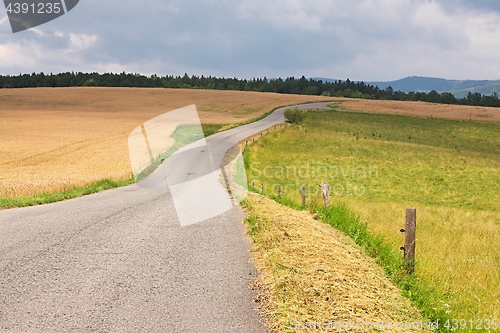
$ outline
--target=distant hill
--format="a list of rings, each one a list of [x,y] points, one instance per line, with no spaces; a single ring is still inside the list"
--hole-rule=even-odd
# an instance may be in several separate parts
[[[445,92],[452,92],[458,99],[466,96],[469,91],[473,92],[478,92],[486,95],[490,95],[496,92],[500,94],[500,80],[490,81],[492,80],[450,80],[438,78],[412,76],[394,81],[366,82],[364,83],[376,86],[382,89],[385,89],[390,86],[396,91],[398,90],[406,92],[414,91],[415,92],[428,92],[435,90],[440,93]],[[315,78],[330,82],[336,79]]]
[[[467,95],[469,91],[474,92],[472,93],[478,92],[484,95],[491,95],[496,92],[496,93],[500,94],[500,80],[496,80],[494,81],[487,81],[485,84],[468,88],[466,89],[458,89],[450,91],[452,93],[458,98],[461,98]]]

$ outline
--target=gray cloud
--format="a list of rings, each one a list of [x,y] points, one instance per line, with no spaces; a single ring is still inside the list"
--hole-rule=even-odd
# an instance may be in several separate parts
[[[461,10],[484,11],[489,12],[491,11],[500,12],[500,2],[493,0],[437,0],[437,2],[441,4],[447,10],[454,11]]]
[[[123,71],[165,74],[196,74],[247,77],[269,77],[299,75],[370,80],[389,80],[411,75],[425,75],[452,78],[500,78],[500,67],[496,60],[500,51],[500,44],[497,37],[500,32],[500,6],[494,1],[365,0],[361,1],[336,0],[252,0],[214,1],[206,0],[166,1],[154,0],[146,2],[99,0],[85,0],[66,15],[37,29],[16,34],[0,33],[0,73],[79,71]],[[8,22],[1,22],[4,14],[0,11],[0,31],[9,30]]]

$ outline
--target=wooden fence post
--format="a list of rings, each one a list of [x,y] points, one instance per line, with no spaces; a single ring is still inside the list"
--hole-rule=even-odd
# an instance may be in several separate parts
[[[404,258],[407,264],[408,273],[412,274],[414,273],[415,259],[416,237],[416,208],[406,208],[406,219],[405,228],[400,231],[405,233],[405,244],[402,249],[404,252]]]
[[[263,192],[264,190],[264,183],[261,183],[261,193],[265,193]]]
[[[305,206],[306,204],[306,196],[305,189],[305,185],[303,185],[302,188],[302,205]]]
[[[278,198],[282,198],[281,197],[282,190],[281,185],[278,185]]]
[[[326,207],[328,206],[330,197],[330,191],[329,184],[325,182],[323,183],[321,183],[320,186],[322,190],[322,194],[325,206]]]

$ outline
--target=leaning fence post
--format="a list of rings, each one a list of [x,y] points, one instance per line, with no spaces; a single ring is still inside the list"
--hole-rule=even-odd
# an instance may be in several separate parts
[[[282,190],[281,185],[278,185],[278,198],[282,198],[281,197]]]
[[[305,185],[303,185],[302,188],[302,205],[305,206],[306,204],[306,196],[305,189]]]
[[[416,237],[416,208],[406,208],[406,219],[405,228],[400,231],[405,233],[405,245],[401,248],[404,252],[404,258],[407,264],[408,273],[414,273],[415,257]]]

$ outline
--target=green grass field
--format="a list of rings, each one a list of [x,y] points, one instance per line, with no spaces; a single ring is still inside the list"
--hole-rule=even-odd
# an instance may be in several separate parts
[[[419,295],[427,300],[418,306],[445,313],[450,319],[484,320],[500,318],[500,210],[498,204],[500,185],[500,124],[471,122],[398,116],[329,111],[306,113],[303,123],[271,132],[247,148],[245,158],[249,182],[253,182],[258,191],[264,183],[264,193],[275,196],[278,183],[282,186],[283,196],[296,202],[300,201],[299,187],[306,185],[309,203],[318,202],[320,194],[319,184],[324,180],[330,184],[333,204],[344,203],[359,216],[362,222],[366,222],[371,233],[378,235],[396,251],[403,245],[403,236],[399,231],[404,225],[405,207],[417,207],[417,262],[415,280],[428,287],[419,290],[435,290],[432,295]]]

